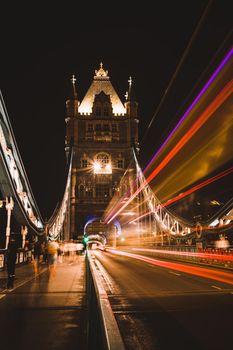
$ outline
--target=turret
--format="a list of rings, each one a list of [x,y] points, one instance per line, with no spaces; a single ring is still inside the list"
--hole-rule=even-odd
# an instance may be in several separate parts
[[[131,77],[129,77],[128,83],[129,81],[129,86],[128,90],[126,94],[126,100],[125,104],[126,110],[127,115],[131,118],[137,118],[138,110],[138,104],[135,98],[134,92],[133,85],[132,86],[133,81]]]
[[[66,102],[66,117],[77,117],[78,115],[78,108],[79,104],[78,97],[75,84],[76,80],[75,76],[73,74],[71,79],[70,79],[72,84],[71,88],[70,97]]]
[[[136,148],[137,151],[139,151],[138,134],[138,122],[139,124],[138,115],[138,102],[137,102],[134,94],[134,90],[132,85],[133,81],[131,77],[129,77],[128,84],[129,82],[129,87],[127,92],[126,93],[125,98],[126,96],[125,109],[126,107],[126,112],[130,120],[130,131],[131,141],[132,145]]]
[[[70,150],[74,143],[74,139],[75,135],[73,134],[78,131],[76,130],[75,129],[75,119],[77,118],[79,105],[78,97],[75,84],[76,80],[75,76],[73,75],[72,74],[71,83],[71,88],[70,97],[66,102],[66,120],[65,118],[66,124],[66,131],[65,148],[67,160],[68,161]]]

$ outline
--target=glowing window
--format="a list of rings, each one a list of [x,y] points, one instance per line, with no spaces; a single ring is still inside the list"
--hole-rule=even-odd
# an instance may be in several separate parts
[[[105,153],[99,153],[96,158],[93,164],[93,169],[95,174],[111,174],[112,172],[112,168],[109,155]]]

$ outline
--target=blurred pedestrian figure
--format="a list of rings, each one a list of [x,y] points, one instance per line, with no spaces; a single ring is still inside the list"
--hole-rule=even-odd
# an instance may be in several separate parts
[[[42,264],[46,264],[47,262],[47,247],[45,242],[42,242],[41,247],[42,260]]]
[[[52,276],[55,276],[55,269],[57,261],[57,257],[59,245],[56,241],[49,241],[47,247],[48,258],[49,272]]]
[[[58,262],[61,263],[63,262],[63,249],[62,244],[59,244],[57,252],[58,256]]]
[[[34,249],[34,258],[33,262],[34,270],[35,274],[37,274],[39,270],[39,266],[41,254],[41,243],[39,240],[35,242]]]
[[[8,276],[7,285],[7,289],[11,289],[14,287],[15,271],[15,267],[17,255],[17,245],[15,239],[12,237],[10,237],[10,239],[7,250],[7,270]]]

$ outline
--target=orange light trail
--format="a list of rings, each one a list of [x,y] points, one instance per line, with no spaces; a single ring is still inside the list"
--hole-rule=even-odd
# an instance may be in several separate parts
[[[213,82],[227,62],[228,62],[231,57],[233,53],[233,49],[232,47],[221,63],[210,78],[197,96],[184,114],[176,126],[169,135],[160,147],[158,151],[155,153],[153,157],[149,163],[143,171],[143,174],[149,168],[157,156],[168,142],[169,140],[175,132],[187,117],[199,100],[207,90]],[[127,192],[123,197],[121,200],[120,199],[115,207],[115,208],[109,210],[109,211],[105,217],[104,222],[108,222],[109,218],[111,218],[112,213],[116,212],[117,209],[130,192],[135,186],[138,181],[139,181],[140,177],[137,177],[133,185]]]
[[[220,254],[204,252],[194,252],[186,251],[188,252],[182,251],[172,251],[159,249],[141,248],[132,248],[133,251],[138,251],[149,252],[166,254],[171,255],[175,255],[184,256],[201,258],[208,259],[223,261],[233,261],[233,252],[231,255],[227,254]]]
[[[211,279],[226,283],[232,285],[233,285],[233,274],[227,272],[215,270],[199,267],[193,266],[177,263],[170,262],[159,260],[136,254],[129,253],[121,251],[114,250],[107,248],[105,250],[113,254],[120,255],[132,258],[146,262],[151,264],[154,265],[178,271]]]
[[[212,177],[213,178],[208,179],[201,183],[180,194],[173,198],[162,204],[164,207],[169,205],[192,193],[200,189],[205,186],[206,186],[227,175],[233,172],[233,165],[232,167],[222,172],[217,175]]]
[[[191,138],[203,125],[213,114],[221,105],[233,92],[233,80],[231,80],[213,101],[206,109],[196,121],[193,125],[188,131],[180,140],[176,145],[168,154],[164,159],[158,166],[147,178],[143,183],[137,190],[122,206],[107,222],[109,224],[116,216],[120,214],[120,213],[141,191],[145,186],[151,182],[154,178],[169,162],[180,150]]]

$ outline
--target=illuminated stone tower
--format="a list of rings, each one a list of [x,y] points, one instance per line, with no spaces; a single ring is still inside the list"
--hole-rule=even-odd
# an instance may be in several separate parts
[[[133,96],[132,83],[132,78],[129,79],[129,88],[126,94],[126,100],[124,104],[121,101],[109,79],[108,71],[103,68],[102,62],[99,69],[95,71],[94,78],[87,92],[82,101],[79,101],[76,89],[76,80],[74,75],[71,80],[72,88],[70,97],[66,102],[66,133],[65,148],[68,160],[68,157],[72,146],[74,151],[72,171],[70,228],[70,237],[76,239],[82,239],[84,226],[88,219],[92,216],[101,218],[107,205],[117,190],[120,181],[132,158],[132,145],[138,147],[138,104]],[[128,186],[123,184],[122,188],[126,191]]]

